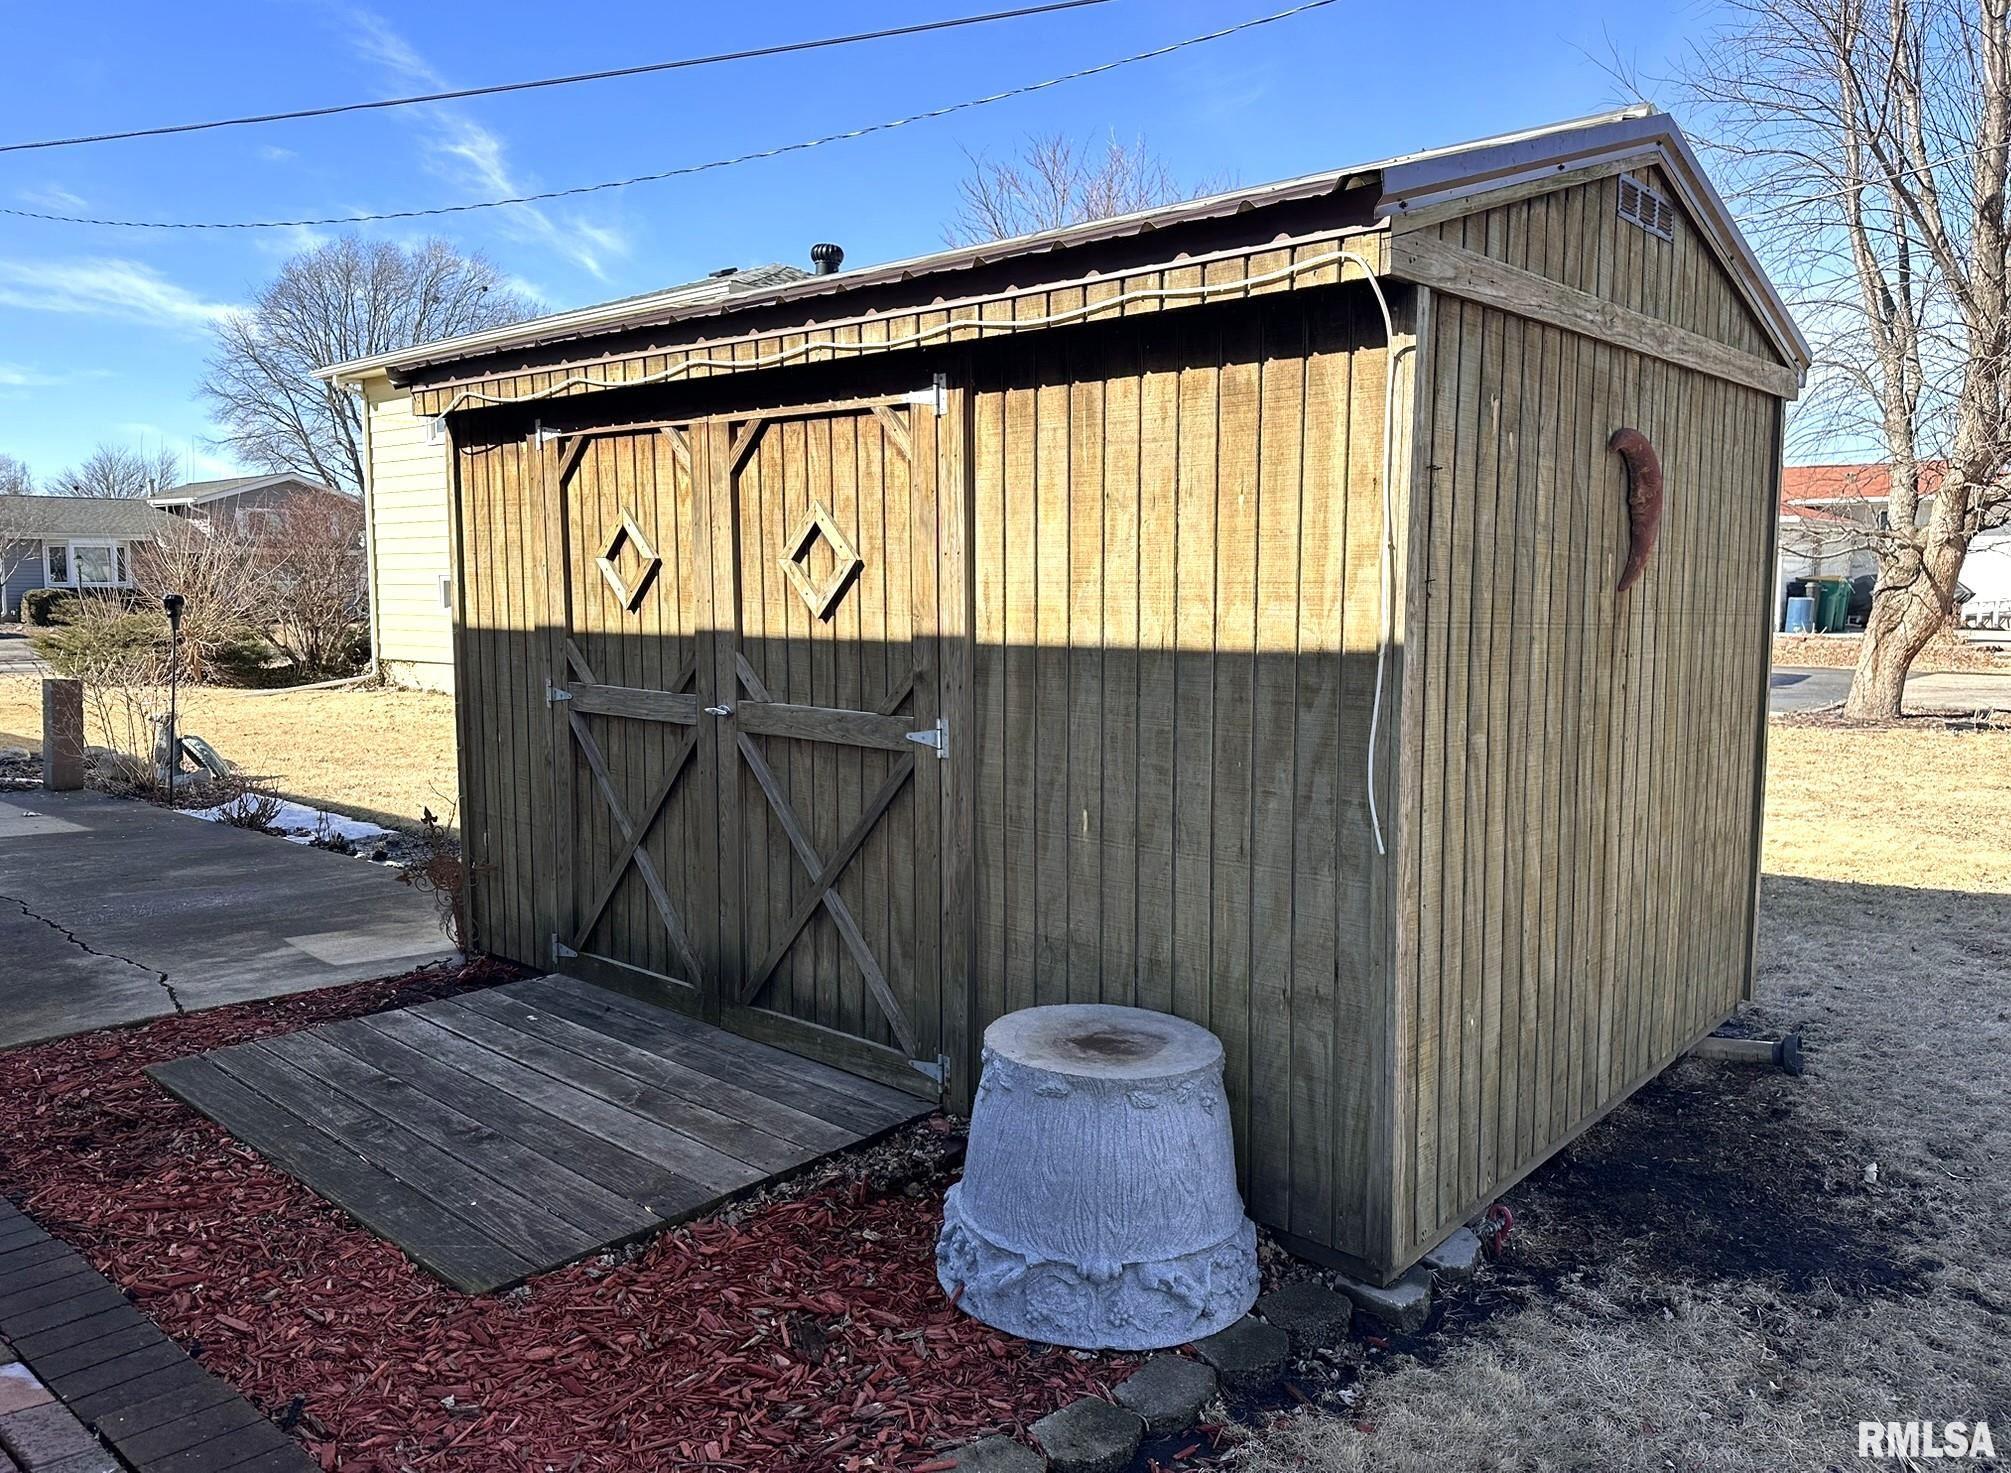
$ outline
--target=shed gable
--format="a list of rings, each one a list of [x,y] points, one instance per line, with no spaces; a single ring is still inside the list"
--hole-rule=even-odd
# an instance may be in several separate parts
[[[1659,165],[1637,163],[1625,168],[1610,164],[1558,177],[1556,187],[1534,194],[1512,191],[1517,197],[1487,208],[1485,194],[1470,202],[1482,208],[1446,207],[1396,222],[1401,233],[1413,230],[1702,337],[1768,363],[1789,366],[1673,182]],[[1667,223],[1666,234],[1645,222]]]

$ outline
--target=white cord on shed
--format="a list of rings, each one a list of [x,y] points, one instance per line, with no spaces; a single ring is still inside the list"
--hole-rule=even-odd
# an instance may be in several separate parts
[[[1365,767],[1367,801],[1374,840],[1379,856],[1388,854],[1376,793],[1376,756],[1388,651],[1393,639],[1395,549],[1391,484],[1395,463],[1394,423],[1398,359],[1415,350],[1415,343],[1397,347],[1393,317],[1374,266],[1360,255],[1344,249],[1337,254],[1362,268],[1381,313],[1386,333],[1386,376],[1383,427],[1383,465],[1381,481],[1381,537],[1378,576],[1379,615],[1374,687]]]

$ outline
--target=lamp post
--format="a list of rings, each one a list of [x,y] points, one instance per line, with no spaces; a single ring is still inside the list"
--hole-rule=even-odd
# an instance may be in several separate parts
[[[162,598],[162,605],[170,624],[171,634],[170,661],[170,707],[166,740],[167,801],[170,808],[174,807],[176,774],[179,764],[178,712],[179,633],[185,606],[185,597],[179,593],[169,593]]]

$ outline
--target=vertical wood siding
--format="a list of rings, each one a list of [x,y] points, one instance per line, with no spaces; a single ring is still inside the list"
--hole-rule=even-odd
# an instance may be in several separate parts
[[[1376,643],[1384,357],[1382,324],[1366,294],[1348,290],[1232,312],[1169,316],[1148,327],[1051,334],[977,357],[973,392],[976,979],[970,1042],[1000,1014],[1042,1002],[1099,1001],[1168,1010],[1211,1028],[1222,1040],[1247,1201],[1258,1219],[1361,1257],[1375,1253],[1368,1203],[1382,1153],[1371,1142],[1387,1000],[1378,876],[1362,786]]]
[[[1749,965],[1756,701],[1764,670],[1777,403],[1768,395],[1492,309],[1439,296],[1432,303],[1429,390],[1419,408],[1406,709],[1418,757],[1405,771],[1402,863],[1409,868],[1401,934],[1398,1181],[1396,1261],[1412,1258],[1720,1021],[1739,1001]],[[1579,207],[1611,215],[1611,180],[1443,226],[1451,240],[1671,321],[1710,297],[1679,269],[1680,252],[1628,224],[1615,253]],[[1661,453],[1666,493],[1659,540],[1643,580],[1625,596],[1612,592],[1628,544],[1624,470],[1606,440],[1621,425],[1641,429]],[[1736,326],[1727,310],[1684,324],[1722,337]]]
[[[463,429],[455,452],[459,537],[470,576],[461,580],[456,634],[464,844],[468,856],[474,947],[534,964],[549,959],[558,882],[550,849],[552,803],[551,723],[544,697],[546,679],[553,670],[548,574],[558,563],[547,547],[540,495],[549,455],[492,421],[488,437]]]

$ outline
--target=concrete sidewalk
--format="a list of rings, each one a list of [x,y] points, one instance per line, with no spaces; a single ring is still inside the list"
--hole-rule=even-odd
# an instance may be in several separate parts
[[[0,1048],[239,1001],[283,995],[396,973],[451,956],[430,898],[398,882],[394,871],[224,824],[201,822],[143,802],[90,793],[0,793]]]
[[[1988,710],[2011,710],[2011,675],[1978,672],[1910,674],[1905,687],[1905,709],[1911,712],[1969,713]],[[1774,713],[1816,709],[1844,701],[1853,673],[1847,668],[1774,666],[1770,678],[1770,710]]]
[[[35,653],[30,642],[30,636],[22,626],[0,626],[0,675],[14,674],[38,676],[49,674],[48,668]]]

